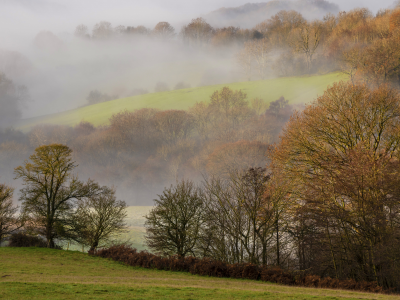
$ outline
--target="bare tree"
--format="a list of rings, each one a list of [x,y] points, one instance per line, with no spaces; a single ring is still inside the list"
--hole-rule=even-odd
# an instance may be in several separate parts
[[[0,184],[0,243],[11,234],[21,228],[23,223],[21,217],[17,216],[18,207],[14,206],[12,201],[13,193],[13,189],[3,184]]]
[[[308,71],[311,70],[313,58],[321,42],[322,37],[323,29],[322,25],[320,21],[316,21],[312,23],[305,23],[301,26],[293,30],[289,40],[289,44],[294,51],[300,53],[304,55],[306,59],[307,67]]]
[[[196,256],[196,249],[197,243],[200,239],[201,227],[204,221],[205,212],[200,190],[190,181],[180,181],[177,185],[165,189],[162,195],[159,195],[159,199],[155,199],[155,206],[146,217],[146,244],[153,250],[163,255],[177,255],[180,257],[184,257],[189,254]]]
[[[234,170],[230,172],[229,178],[225,180],[215,177],[205,180],[205,202],[207,213],[207,222],[205,226],[206,234],[203,234],[202,247],[205,256],[210,256],[231,263],[244,263],[267,264],[269,253],[272,249],[273,234],[275,229],[278,204],[275,199],[269,196],[267,183],[270,177],[263,168],[251,168],[246,171]]]
[[[76,231],[77,237],[77,241],[90,247],[89,252],[94,251],[97,247],[101,247],[126,230],[127,226],[124,220],[127,215],[125,202],[116,199],[115,193],[115,189],[104,187],[102,193],[79,201],[77,209],[74,215],[74,228]]]

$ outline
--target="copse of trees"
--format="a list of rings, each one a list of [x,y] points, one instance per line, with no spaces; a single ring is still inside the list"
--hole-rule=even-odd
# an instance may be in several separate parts
[[[287,252],[285,248],[288,244],[288,238],[282,232],[286,221],[283,216],[285,208],[284,198],[273,185],[268,184],[271,178],[264,168],[256,167],[245,170],[234,169],[229,172],[228,176],[211,176],[205,179],[202,187],[195,187],[194,183],[189,181],[183,181],[167,189],[155,201],[155,207],[146,217],[147,245],[158,254],[169,256],[177,254],[180,258],[188,255],[198,257],[207,257],[228,263],[250,263],[258,265],[279,265],[287,260]]]
[[[42,234],[46,239],[48,248],[56,248],[55,240],[68,240],[87,241],[92,248],[96,248],[102,239],[108,238],[111,234],[120,231],[124,226],[122,222],[125,207],[123,203],[115,201],[114,191],[106,187],[102,187],[90,179],[85,183],[79,180],[72,172],[77,167],[71,156],[72,150],[67,146],[60,144],[52,144],[38,147],[30,157],[30,161],[25,161],[24,165],[15,168],[16,179],[21,178],[25,187],[21,190],[20,198],[24,215],[29,218],[29,222],[36,232]],[[79,227],[75,226],[77,214],[79,214]],[[83,201],[76,210],[77,201]],[[88,224],[90,217],[94,223]],[[89,213],[93,209],[95,213]]]
[[[399,92],[388,85],[372,88],[365,85],[355,85],[350,82],[339,82],[328,88],[326,92],[301,112],[295,112],[285,128],[279,141],[273,147],[269,147],[267,169],[254,167],[246,170],[232,162],[226,172],[209,172],[201,188],[198,205],[203,207],[196,216],[201,222],[196,232],[198,239],[189,243],[192,255],[198,258],[209,258],[227,263],[250,263],[258,265],[276,265],[297,272],[345,280],[377,282],[382,288],[399,288],[399,236],[400,224],[399,185],[400,99]],[[266,111],[270,116],[279,118],[288,102],[283,98],[278,100]],[[172,187],[173,193],[167,193],[172,200],[185,199],[184,194],[178,187]],[[166,223],[153,214],[146,227],[149,232],[155,230],[157,222]],[[164,244],[158,244],[158,253],[163,254],[163,247],[177,235],[163,234]],[[168,219],[179,223],[181,211],[168,210]],[[184,223],[174,224],[173,228],[183,234]],[[178,254],[169,248],[168,255]]]
[[[311,105],[307,106],[303,113],[296,113],[285,129],[281,139],[271,153],[271,170],[280,170],[287,181],[293,182],[289,197],[295,202],[293,213],[298,232],[302,232],[301,250],[304,254],[301,264],[317,273],[322,273],[337,278],[353,278],[357,280],[375,280],[381,284],[393,287],[398,285],[398,239],[398,224],[399,212],[397,182],[399,177],[397,169],[399,151],[398,144],[400,138],[398,124],[400,116],[400,97],[397,91],[385,86],[372,90],[366,86],[341,82],[334,85]],[[318,243],[312,241],[317,237]]]

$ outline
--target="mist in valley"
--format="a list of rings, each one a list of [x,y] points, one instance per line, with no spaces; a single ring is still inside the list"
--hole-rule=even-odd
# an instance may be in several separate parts
[[[159,111],[144,111],[126,116],[127,127],[116,126],[96,128],[84,123],[75,127],[42,125],[23,133],[9,127],[18,127],[18,119],[30,118],[69,110],[98,102],[158,91],[244,81],[248,79],[243,68],[238,62],[238,55],[243,49],[243,43],[259,40],[258,33],[263,34],[261,26],[253,28],[256,24],[251,12],[243,17],[226,14],[222,7],[243,7],[247,1],[91,1],[19,1],[3,0],[0,4],[0,15],[3,25],[0,30],[0,70],[12,83],[15,116],[5,112],[1,122],[0,148],[2,165],[0,181],[18,188],[21,184],[13,180],[13,169],[29,157],[34,148],[42,144],[63,143],[73,147],[79,167],[77,171],[81,179],[93,178],[101,183],[116,186],[120,197],[132,205],[151,205],[154,198],[167,186],[182,178],[193,178],[199,182],[210,169],[219,169],[209,161],[222,155],[226,143],[238,149],[232,161],[245,158],[249,148],[254,150],[254,159],[247,166],[264,166],[266,162],[264,154],[268,145],[275,142],[293,107],[264,121],[267,106],[246,100],[239,122],[212,114],[205,130],[194,110],[204,113],[210,111],[219,112],[217,107],[194,107],[188,115],[163,116]],[[274,9],[265,11],[265,20],[278,13],[280,9],[298,9],[306,21],[321,20],[327,14],[360,7],[368,7],[374,15],[380,9],[393,6],[393,1],[344,1],[318,2],[317,7],[312,0],[278,1]],[[285,56],[289,48],[285,46],[273,52],[271,65],[278,65],[281,70],[277,71],[270,66],[261,73],[253,75],[252,80],[271,78],[289,75],[300,75],[306,69],[303,57],[292,63],[297,71],[291,69]],[[185,38],[181,29],[200,16],[213,27],[214,33],[198,44]],[[162,130],[164,118],[176,120],[192,134],[192,138],[170,140]],[[232,42],[220,43],[215,37],[219,27],[230,25],[240,27],[229,31],[234,37]],[[136,122],[147,122],[147,139],[134,132]],[[172,28],[165,35],[153,31],[159,22],[168,22]],[[236,144],[243,140],[262,144],[246,145]],[[224,42],[224,31],[220,29],[218,37]],[[320,61],[328,61],[322,55]],[[131,128],[128,134],[125,128]]]

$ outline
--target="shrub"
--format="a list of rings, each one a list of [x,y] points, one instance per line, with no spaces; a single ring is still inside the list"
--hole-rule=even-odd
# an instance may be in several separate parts
[[[285,271],[278,267],[274,267],[270,268],[264,267],[261,271],[261,280],[264,281],[283,284],[288,285],[292,285],[295,283],[294,278],[292,274],[286,271]]]
[[[260,277],[260,271],[258,266],[253,264],[246,264],[243,269],[242,276],[243,280],[244,279],[258,280]]]
[[[304,274],[296,276],[296,281],[293,273],[284,270],[278,267],[262,267],[252,264],[228,264],[208,258],[199,259],[194,257],[188,257],[182,258],[177,256],[167,257],[162,257],[143,251],[140,252],[125,245],[120,245],[96,251],[93,254],[100,257],[107,258],[122,262],[128,265],[161,270],[179,271],[186,272],[196,275],[216,277],[222,277],[239,278],[269,282],[287,285],[292,285],[323,288],[334,288],[378,293],[385,291],[375,282],[358,282],[352,279],[341,280],[328,277],[322,278],[316,275],[308,275]]]
[[[15,233],[11,235],[10,240],[9,247],[47,247],[46,241],[37,236],[33,236],[20,232],[19,233]]]

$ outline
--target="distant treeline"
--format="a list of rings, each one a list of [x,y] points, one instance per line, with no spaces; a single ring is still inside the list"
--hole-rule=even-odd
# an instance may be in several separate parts
[[[167,22],[159,22],[154,29],[149,29],[142,26],[133,27],[120,26],[114,27],[108,22],[103,21],[95,25],[90,35],[87,25],[79,25],[74,32],[77,37],[89,39],[107,39],[112,37],[143,36],[148,36],[160,38],[164,40],[177,40],[178,36],[185,44],[208,51],[219,48],[234,47],[238,49],[237,61],[246,79],[263,78],[272,71],[279,76],[288,76],[340,70],[350,75],[353,80],[362,80],[370,83],[379,84],[386,82],[399,82],[400,67],[400,9],[396,8],[392,10],[381,10],[375,16],[367,9],[361,8],[346,12],[341,12],[337,15],[328,14],[322,20],[308,21],[300,13],[293,11],[282,11],[251,29],[243,29],[235,27],[214,28],[202,18],[193,19],[190,23],[182,27],[179,33]]]
[[[209,102],[200,102],[187,111],[181,110],[171,110],[143,109],[132,112],[124,111],[112,116],[108,126],[94,127],[91,123],[83,122],[73,127],[58,125],[39,125],[24,133],[11,129],[5,129],[0,132],[0,161],[4,170],[11,174],[14,167],[22,162],[37,147],[44,144],[61,143],[69,146],[73,151],[74,158],[79,166],[79,174],[86,178],[94,178],[105,184],[114,184],[129,204],[150,204],[152,197],[164,187],[181,178],[200,179],[204,173],[226,173],[233,165],[240,168],[250,166],[256,167],[265,165],[266,161],[265,153],[269,145],[276,140],[282,127],[289,118],[294,108],[283,98],[276,101],[269,107],[260,99],[248,99],[245,93],[224,88],[213,93]]]

